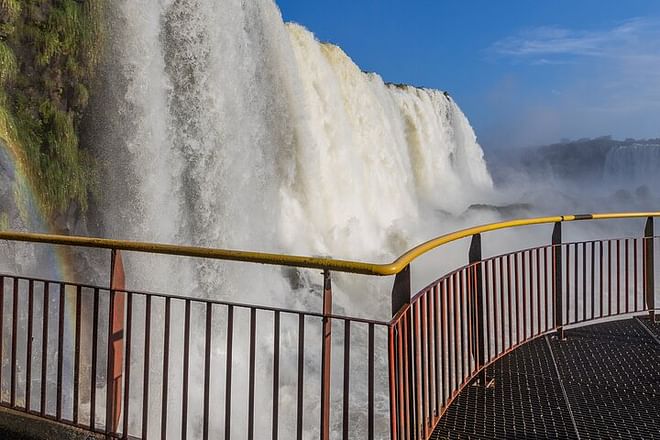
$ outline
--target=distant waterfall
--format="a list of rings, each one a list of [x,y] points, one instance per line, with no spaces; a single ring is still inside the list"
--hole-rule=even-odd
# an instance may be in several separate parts
[[[604,167],[604,181],[617,187],[632,188],[642,185],[656,184],[660,183],[660,145],[646,144],[635,144],[615,147],[606,155]]]

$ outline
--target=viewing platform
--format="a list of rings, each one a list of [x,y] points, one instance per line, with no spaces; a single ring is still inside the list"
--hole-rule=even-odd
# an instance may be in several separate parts
[[[660,326],[657,321],[659,238],[654,232],[654,219],[660,212],[570,215],[513,220],[465,229],[428,240],[387,264],[67,236],[0,231],[0,240],[49,246],[89,248],[108,257],[108,284],[82,284],[73,280],[37,278],[15,273],[0,273],[0,433],[18,438],[199,439],[366,439],[417,440],[440,439],[637,439],[660,439]],[[292,290],[291,295],[318,295],[321,310],[303,310],[227,301],[222,298],[191,298],[176,292],[155,293],[131,290],[125,281],[122,253],[196,258],[312,269],[323,272],[314,289]],[[383,320],[337,314],[333,307],[333,274],[337,272],[394,278],[390,292],[391,318]],[[442,275],[417,292],[412,291],[411,265],[434,249],[461,239],[470,239],[465,265]],[[547,244],[492,256],[482,256],[482,235],[504,229],[549,225]],[[561,235],[565,224],[600,220],[627,222],[638,235],[566,242]]]
[[[555,335],[546,335],[518,348],[486,369],[486,376],[495,380],[490,388],[471,386],[464,389],[441,419],[431,438],[435,440],[464,439],[484,440],[491,439],[660,439],[660,324],[636,317],[632,319],[606,322],[565,331],[566,340],[559,340]]]

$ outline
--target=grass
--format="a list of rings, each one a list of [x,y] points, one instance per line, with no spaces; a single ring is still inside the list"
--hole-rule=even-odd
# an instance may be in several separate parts
[[[0,87],[1,87],[8,82],[15,80],[18,69],[16,59],[12,51],[4,42],[0,41]]]
[[[12,21],[16,19],[19,15],[21,11],[21,5],[20,0],[0,0],[0,13],[1,13],[0,17],[6,17],[6,21]]]
[[[0,36],[4,31],[6,42],[0,42],[0,138],[21,151],[27,176],[48,216],[66,212],[74,204],[86,211],[89,194],[96,190],[97,182],[93,160],[80,144],[78,136],[80,121],[87,106],[96,68],[100,59],[103,39],[102,24],[104,0],[90,0],[80,3],[74,0],[0,0]]]

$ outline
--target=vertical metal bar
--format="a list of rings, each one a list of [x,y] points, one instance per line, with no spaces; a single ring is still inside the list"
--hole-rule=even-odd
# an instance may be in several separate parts
[[[523,273],[526,274],[526,285],[524,286],[525,296],[527,299],[527,305],[524,307],[527,318],[527,324],[525,334],[525,339],[526,341],[528,332],[531,338],[534,335],[535,319],[534,278],[534,260],[533,249],[524,251],[523,258]]]
[[[420,414],[420,423],[422,427],[423,436],[426,437],[426,431],[429,420],[429,401],[428,397],[429,385],[429,377],[427,365],[428,359],[428,340],[426,332],[427,324],[426,316],[428,311],[427,302],[429,291],[427,290],[418,300],[419,305],[418,309],[419,313],[418,328],[419,326],[419,350],[421,357],[420,369],[421,383],[421,387],[419,391],[421,395],[422,410]]]
[[[396,275],[392,291],[392,316],[394,316],[405,306],[410,303],[411,287],[410,267],[409,265]]]
[[[418,439],[422,437],[421,428],[422,430],[424,416],[423,415],[423,406],[422,373],[422,365],[420,341],[420,334],[421,330],[420,325],[420,314],[421,310],[420,301],[418,300],[412,304],[411,322],[412,324],[411,331],[412,335],[410,340],[411,344],[414,348],[413,363],[414,361],[414,376],[415,380],[414,389],[414,394],[416,399],[415,416],[415,431]]]
[[[42,416],[46,416],[47,388],[47,372],[48,350],[48,338],[49,316],[50,288],[50,282],[44,282],[43,305],[43,315],[42,338],[41,374],[41,393],[40,412]],[[93,413],[93,405],[92,407],[92,415]]]
[[[304,375],[304,343],[305,321],[304,315],[300,314],[299,317],[299,327],[298,334],[299,338],[298,343],[298,372],[297,395],[297,439],[302,440],[303,426],[303,397]]]
[[[586,314],[587,306],[587,244],[589,243],[584,242],[586,243],[582,243],[582,308],[581,306],[582,314],[582,320],[586,320],[587,312]],[[576,317],[577,320],[577,314]]]
[[[521,287],[522,317],[522,340],[519,334],[519,342],[524,342],[527,338],[527,312],[528,308],[527,297],[526,284],[527,278],[526,274],[527,270],[526,261],[527,260],[526,256],[527,252],[524,251],[520,254],[521,258]],[[516,276],[517,282],[519,278]],[[516,269],[518,266],[516,263]]]
[[[329,316],[332,314],[332,288],[330,271],[326,269],[323,272],[324,283],[323,302],[323,309],[322,332],[323,330],[322,345],[321,374],[321,395],[320,434],[321,440],[329,440],[330,432],[330,415],[331,359],[332,337],[332,323]]]
[[[405,438],[410,439],[412,433],[414,433],[414,427],[413,402],[414,396],[411,396],[414,390],[412,388],[412,375],[411,368],[412,352],[410,332],[411,325],[410,320],[412,313],[412,307],[409,307],[407,311],[404,315],[401,330],[403,342],[403,347],[404,377],[403,386],[405,393],[405,403],[404,407],[405,411],[403,415],[402,426],[405,430]]]
[[[456,304],[458,304],[458,322],[460,331],[461,353],[461,383],[465,383],[465,379],[470,373],[470,348],[469,346],[470,342],[468,333],[470,326],[468,319],[469,314],[466,303],[468,295],[466,287],[467,269],[457,272],[458,280],[458,288],[456,300]]]
[[[232,376],[233,354],[233,321],[234,309],[232,305],[227,305],[227,319],[226,354],[226,369],[225,402],[225,439],[228,440],[231,438],[231,406]]]
[[[562,286],[562,244],[562,231],[561,222],[555,222],[552,236],[553,276],[554,316],[555,314],[554,325],[560,339],[564,339],[563,322],[563,303],[562,299],[563,295]]]
[[[457,296],[456,275],[455,273],[452,277],[452,303],[453,311],[452,315],[453,327],[454,327],[453,332],[454,358],[455,388],[458,389],[462,375],[462,371],[459,347],[463,344],[460,340],[460,330],[459,328],[461,319],[460,319]]]
[[[535,251],[536,267],[536,288],[537,310],[537,334],[542,334],[542,318],[544,322],[545,320],[542,312],[542,308],[541,304],[542,300],[541,277],[541,268],[540,264],[541,256],[541,249],[537,248]]]
[[[621,304],[621,258],[620,245],[620,241],[618,238],[616,241],[616,285],[617,289],[616,300],[616,314],[620,314]]]
[[[165,317],[164,328],[163,351],[163,366],[162,389],[161,418],[161,440],[167,440],[167,426],[168,404],[168,381],[169,377],[170,329],[171,301],[168,296],[165,300]]]
[[[279,366],[280,348],[280,311],[274,311],[274,332],[273,377],[273,397],[272,420],[272,440],[277,440],[279,427],[278,421],[279,405],[279,372],[280,364]],[[207,413],[208,411],[208,403],[207,405]]]
[[[390,325],[388,328],[388,371],[390,402],[390,436],[391,440],[398,440],[398,421],[399,409],[397,404],[398,396],[398,382],[397,371],[399,370],[397,367],[397,351],[395,325]]]
[[[448,399],[448,395],[446,394],[445,389],[449,390],[451,386],[450,367],[451,369],[451,352],[448,346],[448,326],[447,303],[447,278],[443,282],[440,303],[441,311],[440,315],[442,328],[441,338],[442,365],[441,363],[442,381],[442,390],[441,411]],[[445,368],[445,359],[447,360]]]
[[[634,301],[635,307],[635,311],[639,311],[639,302],[638,281],[638,239],[633,239],[633,271],[634,275],[633,282]]]
[[[31,412],[32,376],[32,353],[33,349],[32,345],[33,341],[34,301],[34,281],[29,279],[28,294],[28,303],[27,307],[28,311],[27,336],[26,365],[26,400],[25,407],[28,412]],[[77,424],[77,413],[74,412],[74,420]],[[75,397],[74,402],[77,402],[77,394],[74,393]],[[79,322],[79,313],[77,313],[77,319]],[[75,365],[79,365],[78,359]],[[79,340],[79,336],[77,336],[77,341]],[[74,411],[78,409],[74,407]],[[0,320],[0,327],[2,324]],[[0,341],[2,341],[1,336]],[[79,348],[76,353],[79,351]]]
[[[350,327],[350,321],[346,320],[344,323],[344,348],[343,371],[343,396],[342,417],[343,415],[342,424],[342,438],[345,440],[349,439],[349,404],[350,382],[350,340],[351,336]]]
[[[464,342],[462,354],[464,360],[463,365],[463,383],[471,372],[471,329],[470,287],[470,266],[460,271],[461,283],[461,288],[459,293],[461,312],[460,311],[461,320],[464,325],[461,325],[462,336],[460,341]]]
[[[97,369],[98,335],[99,305],[99,299],[100,293],[98,288],[95,288],[93,292],[93,303],[92,344],[92,363],[91,368],[90,401],[90,430],[96,430],[96,387]]]
[[[248,379],[249,377],[248,392],[248,440],[254,440],[254,417],[255,395],[255,375],[256,353],[256,328],[257,312],[256,308],[251,308],[250,313],[250,324],[249,347],[249,372]]]
[[[573,290],[574,296],[574,322],[578,322],[578,310],[579,288],[579,254],[578,250],[580,245],[577,243],[573,245],[574,255],[574,286]]]
[[[564,310],[562,310],[562,315],[566,317],[566,324],[571,324],[571,245],[567,243],[564,247],[566,250],[566,262],[565,273],[564,278],[566,278],[566,302],[562,305],[564,305]],[[563,313],[565,309],[566,313]]]
[[[437,285],[433,285],[429,290],[427,301],[426,330],[427,346],[428,389],[428,425],[430,430],[433,427],[435,414],[437,414],[437,409],[436,405],[437,397],[437,378],[436,374],[437,366],[437,340],[435,331],[436,325],[436,317],[437,311],[435,308],[437,297]]]
[[[602,317],[604,316],[604,242],[600,240],[599,245],[599,285],[600,289],[599,296],[599,316]]]
[[[630,248],[629,243],[629,239],[625,239],[625,246],[624,250],[625,254],[624,262],[625,270],[625,287],[624,291],[625,295],[624,297],[625,301],[625,313],[629,313],[629,296],[630,298],[629,274],[630,270],[629,253]]]
[[[113,415],[115,410],[114,405],[114,396],[115,392],[114,387],[114,356],[115,358],[113,335],[114,309],[115,297],[116,293],[113,285],[116,259],[117,253],[116,249],[111,249],[110,278],[110,286],[108,312],[108,325],[107,348],[106,353],[107,357],[106,362],[106,408],[105,431],[107,433],[114,431],[113,420]]]
[[[444,337],[442,342],[443,344],[443,353],[446,353],[446,367],[442,367],[446,372],[445,377],[443,380],[446,384],[446,391],[443,390],[443,407],[451,399],[453,386],[453,377],[452,370],[454,363],[452,348],[453,329],[452,314],[453,307],[451,301],[451,278],[450,276],[443,279],[443,295],[441,303],[443,320],[443,329]]]
[[[125,337],[124,375],[124,399],[122,411],[123,413],[123,439],[129,439],[129,407],[130,387],[131,353],[132,329],[132,306],[133,294],[126,292],[126,314]]]
[[[189,384],[190,347],[190,325],[191,303],[190,299],[185,301],[184,322],[184,336],[183,359],[183,374],[182,397],[182,407],[181,436],[182,440],[187,438],[188,412]]]
[[[554,280],[553,271],[550,261],[549,254],[549,247],[545,246],[543,252],[544,281],[545,305],[545,321],[544,332],[554,326],[554,318],[551,311],[552,309],[552,300]]]
[[[519,302],[519,286],[518,282],[519,278],[518,257],[518,252],[513,257],[513,269],[510,268],[511,262],[511,256],[509,256],[508,265],[509,263],[509,269],[508,274],[510,284],[513,279],[513,287],[510,286],[510,295],[513,295],[513,302],[515,305],[516,335],[516,344],[513,343],[511,338],[511,346],[517,345],[520,342],[521,328],[520,307]]]
[[[375,383],[374,377],[375,373],[375,355],[374,351],[375,345],[374,338],[375,340],[375,325],[372,323],[369,324],[368,346],[368,406],[367,410],[368,416],[368,440],[374,440],[374,399],[375,395],[374,391]]]
[[[110,415],[112,424],[112,433],[118,433],[120,428],[119,424],[122,411],[122,388],[121,384],[124,362],[123,356],[124,348],[125,302],[125,280],[122,260],[120,252],[112,248],[111,255],[110,282],[111,300],[110,307],[113,309],[109,315],[112,319],[109,328],[109,332],[108,343],[109,347],[108,354],[112,359],[108,363],[107,375],[109,376],[108,383],[110,384],[106,389],[109,393],[112,400],[108,407],[111,411]]]
[[[203,418],[203,440],[208,440],[209,436],[210,389],[210,376],[212,349],[211,347],[212,341],[212,317],[213,305],[210,303],[206,303],[205,332],[205,337],[204,384]],[[274,405],[277,405],[276,393],[274,391]],[[277,323],[279,326],[279,312],[276,312]],[[279,339],[279,328],[275,336]],[[276,422],[276,416],[274,416],[273,421]],[[276,356],[279,355],[278,350]]]
[[[491,309],[490,302],[490,297],[491,293],[489,280],[491,273],[489,270],[489,264],[493,261],[492,260],[484,262],[483,267],[484,271],[485,293],[485,315],[486,319],[485,324],[485,355],[483,359],[485,363],[490,360],[491,354],[491,346],[490,342],[491,330],[490,313]]]
[[[501,304],[500,311],[498,314],[497,287],[497,261],[500,260],[490,259],[491,267],[491,278],[493,289],[493,308],[494,326],[493,330],[494,340],[494,354],[496,357],[499,353],[498,334],[498,330],[500,330],[499,318],[501,315],[503,320],[503,301]]]
[[[524,340],[527,340],[528,329],[531,336],[533,334],[534,326],[534,306],[532,289],[533,283],[533,261],[532,250],[523,251],[522,258],[523,298],[523,310],[524,332],[523,331]]]
[[[527,253],[528,256],[527,261],[528,280],[527,293],[529,300],[529,333],[531,338],[535,334],[534,330],[535,324],[535,307],[534,284],[534,254],[532,250],[528,250]]]
[[[65,286],[62,282],[60,285],[60,293],[59,304],[58,321],[59,325],[58,330],[58,349],[57,372],[57,391],[56,414],[56,419],[60,421],[62,417],[63,379],[63,354],[64,346],[63,348],[64,328],[65,292]]]
[[[488,315],[488,301],[484,318],[484,289],[482,275],[482,247],[480,234],[475,234],[472,237],[469,253],[469,263],[473,265],[474,269],[474,300],[473,304],[474,308],[473,316],[476,329],[476,345],[474,355],[476,362],[476,369],[481,369],[485,364],[486,355],[485,354],[485,348],[486,344],[484,344],[485,336],[488,332],[488,325],[486,320]],[[483,369],[479,376],[480,383],[485,386],[486,382],[485,369]]]
[[[429,304],[429,327],[428,331],[429,335],[429,340],[433,340],[433,348],[429,357],[430,361],[429,366],[431,377],[431,402],[432,406],[431,415],[433,419],[432,425],[440,412],[440,399],[438,396],[439,380],[438,359],[439,357],[438,348],[438,285],[436,282],[431,289],[431,298]]]
[[[109,294],[108,317],[108,331],[106,357],[106,409],[105,432],[110,434],[113,430],[113,409],[114,401],[113,366],[114,355],[112,338],[113,332],[114,310],[113,303],[114,305],[115,290],[110,290]],[[165,373],[164,377],[168,376]]]
[[[16,399],[17,377],[16,373],[17,367],[17,348],[18,340],[17,336],[18,326],[18,278],[14,278],[12,298],[12,327],[11,350],[11,378],[10,401],[10,405],[13,409],[16,405]],[[58,391],[60,386],[61,381],[58,381]],[[59,411],[58,413],[58,420],[59,418]]]
[[[645,239],[645,246],[644,261],[646,270],[645,279],[645,289],[646,305],[651,321],[655,321],[655,289],[654,274],[655,270],[654,261],[654,221],[653,217],[648,217],[646,222],[644,235]]]
[[[146,295],[145,314],[145,327],[144,366],[143,376],[142,417],[142,439],[147,439],[148,435],[149,398],[149,393],[150,385],[149,381],[151,364],[150,366],[150,350],[151,328],[151,317],[152,313],[151,302],[151,295]],[[211,355],[207,349],[207,357]],[[205,387],[205,392],[208,390],[208,386]]]
[[[595,250],[596,242],[590,242],[591,252],[591,316],[590,314],[591,319],[595,319],[595,269],[596,265]],[[586,307],[585,312],[586,314]]]
[[[404,336],[403,332],[405,315],[397,322],[397,338],[398,376],[398,400],[399,404],[398,417],[399,428],[402,440],[410,436],[407,433],[406,425],[408,410],[408,405],[406,385],[406,366],[404,362]]]
[[[507,318],[507,322],[510,330],[511,324],[510,309],[506,310],[510,313],[505,313],[505,293],[504,270],[504,257],[498,257],[499,265],[499,273],[500,295],[501,322],[500,329],[500,340],[501,344],[500,347],[501,351],[504,351],[506,347],[505,340],[505,318]]]
[[[607,240],[608,249],[607,253],[608,257],[608,312],[607,316],[612,315],[612,298],[613,294],[612,285],[612,240]]]
[[[473,312],[474,312],[472,297],[472,266],[468,266],[460,272],[462,272],[461,276],[466,278],[463,287],[461,297],[464,302],[465,312],[465,334],[466,348],[463,353],[466,359],[465,377],[470,376],[473,370],[472,367],[473,362],[472,361],[474,350],[473,342],[474,328]]]
[[[78,424],[79,397],[80,373],[80,366],[81,324],[82,290],[81,286],[77,286],[76,291],[75,327],[75,337],[74,360],[74,381],[73,404],[73,420],[75,424]],[[30,286],[30,297],[31,295],[32,286]]]
[[[513,348],[513,326],[512,297],[513,293],[512,284],[512,274],[511,263],[512,259],[510,254],[506,257],[507,267],[506,277],[507,282],[506,282],[508,289],[508,312],[509,326],[508,330],[509,342],[508,346]],[[517,302],[517,295],[516,298],[516,327],[519,321],[517,315],[518,311]]]

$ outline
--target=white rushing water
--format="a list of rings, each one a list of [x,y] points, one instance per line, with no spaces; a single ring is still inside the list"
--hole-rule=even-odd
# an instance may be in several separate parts
[[[111,11],[112,42],[104,72],[105,89],[97,100],[98,115],[88,131],[103,173],[101,195],[94,208],[100,234],[117,238],[380,261],[386,261],[432,234],[424,229],[438,213],[459,213],[491,189],[492,183],[474,132],[453,99],[441,91],[385,84],[377,74],[363,73],[339,47],[318,42],[312,34],[299,25],[284,23],[273,0],[116,0]],[[124,255],[129,288],[318,310],[320,300],[318,272],[302,273],[303,283],[293,287],[279,268]],[[389,292],[372,279],[335,276],[335,310],[383,317],[389,314]],[[296,371],[283,354],[280,385],[282,439],[295,424]],[[304,430],[313,434],[318,424],[318,387],[313,377],[318,371],[318,359],[306,359]],[[236,339],[234,390],[246,390],[246,316],[240,315],[234,335]],[[272,342],[259,342],[257,390],[269,390]],[[193,319],[192,369],[200,365],[204,317]],[[282,323],[282,350],[295,352],[297,323]],[[241,439],[245,432],[245,404],[232,408],[232,432]],[[387,433],[387,396],[379,390],[377,432]],[[201,380],[196,375],[191,384],[191,408],[200,408]],[[159,433],[158,394],[150,410],[149,432]],[[191,409],[190,436],[199,437],[200,411]],[[256,421],[261,433],[270,431],[267,407]],[[363,425],[355,430],[356,439],[364,436],[364,407],[352,416]],[[180,384],[181,368],[171,368],[169,383]],[[366,378],[356,376],[353,389],[365,393]],[[180,353],[180,333],[174,332],[170,351]],[[306,333],[313,346],[321,331],[311,326]],[[152,390],[158,388],[159,362],[154,361]],[[178,384],[170,390],[171,406],[180,401]],[[212,349],[215,363],[227,354],[220,345]],[[212,418],[211,432],[222,432],[224,422]],[[222,396],[214,390],[212,408],[220,408]],[[134,377],[140,377],[142,364],[136,361]],[[133,432],[140,427],[138,418],[130,420]],[[177,439],[175,415],[170,435]],[[139,385],[130,393],[139,402]],[[365,370],[358,358],[355,372]],[[384,366],[376,381],[385,380]],[[225,320],[219,316],[220,334]],[[267,394],[256,401],[268,402]]]
[[[103,124],[94,141],[105,170],[102,200],[98,206],[105,234],[123,238],[375,260],[388,260],[425,235],[417,229],[420,217],[438,210],[457,214],[493,185],[471,126],[454,101],[440,91],[385,84],[377,74],[363,73],[338,46],[319,43],[310,32],[295,24],[285,25],[273,1],[135,0],[115,2],[113,58],[107,72],[112,98],[104,101]],[[230,296],[237,288],[237,271],[206,264],[195,282],[202,295],[210,295],[220,282]],[[170,267],[151,274],[142,281],[152,289],[162,281],[171,289]],[[200,271],[181,272],[179,264],[176,277],[189,278]]]

